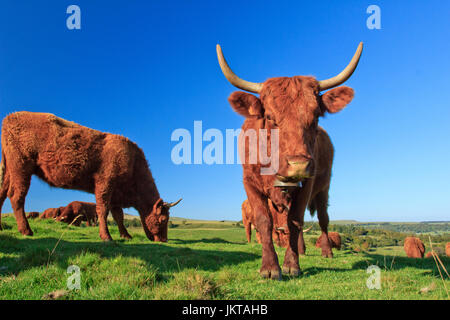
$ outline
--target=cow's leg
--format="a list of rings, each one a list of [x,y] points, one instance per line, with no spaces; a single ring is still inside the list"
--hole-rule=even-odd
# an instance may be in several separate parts
[[[301,270],[299,264],[299,246],[303,247],[304,244],[303,237],[300,237],[301,229],[304,223],[304,213],[311,194],[313,184],[313,180],[309,179],[303,183],[303,187],[299,190],[293,191],[292,198],[292,204],[288,214],[289,241],[284,260],[283,267],[283,273],[293,276],[297,276],[301,274]]]
[[[8,192],[8,196],[10,199],[16,220],[19,232],[27,236],[32,236],[33,234],[26,217],[24,207],[25,203],[25,199],[30,186],[31,178],[31,174],[23,171],[16,175],[11,174],[10,179],[10,186]]]
[[[9,187],[9,177],[7,173],[5,171],[2,186],[2,187],[0,190],[0,230],[2,230],[1,217],[1,211],[5,200],[6,200]]]
[[[111,192],[110,193],[111,188],[104,186],[97,186],[95,191],[96,203],[96,212],[98,217],[99,223],[99,234],[101,239],[105,241],[111,241],[112,239],[108,229],[107,223],[107,219],[110,208]]]
[[[121,207],[113,207],[111,211],[112,214],[114,219],[116,222],[117,223],[120,234],[121,237],[127,239],[132,239],[132,237],[128,232],[126,228],[123,223],[124,217],[123,211]]]
[[[328,230],[329,218],[327,210],[328,204],[328,190],[325,190],[318,193],[315,197],[315,203],[317,207],[317,211],[319,223],[322,232],[321,237],[321,241],[320,246],[322,249],[322,257],[332,258],[333,256],[332,250],[330,242],[328,235]]]
[[[248,222],[246,224],[245,222],[244,228],[245,226],[246,235],[248,243],[251,243],[251,235],[252,231],[251,224],[252,223]]]
[[[274,232],[273,230],[272,235],[273,240],[277,246],[281,247],[280,235],[275,231]]]
[[[257,243],[261,244],[261,237],[259,231],[255,229],[255,233],[257,241]]]
[[[277,280],[281,280],[281,272],[272,239],[272,232],[273,224],[268,205],[268,198],[256,191],[252,187],[246,186],[247,196],[255,216],[255,224],[261,238],[262,248],[262,265],[260,271],[261,276],[264,278],[269,278]]]
[[[306,251],[306,247],[304,239],[303,230],[303,226],[299,231],[298,247],[299,255],[305,255]]]

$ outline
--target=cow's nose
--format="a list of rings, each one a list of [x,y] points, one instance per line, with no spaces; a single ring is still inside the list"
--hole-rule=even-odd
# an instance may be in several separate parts
[[[314,165],[313,160],[309,158],[303,157],[290,157],[287,159],[289,167],[288,171],[289,175],[290,176],[294,176],[300,178],[308,178],[312,176],[313,175]]]

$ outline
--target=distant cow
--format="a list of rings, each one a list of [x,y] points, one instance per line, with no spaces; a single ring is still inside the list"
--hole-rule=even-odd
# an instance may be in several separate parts
[[[273,225],[268,200],[287,215],[287,222],[289,241],[284,260],[283,273],[295,276],[300,274],[299,257],[299,248],[305,247],[302,230],[304,223],[304,212],[308,205],[313,212],[317,210],[322,233],[326,239],[329,220],[327,211],[329,190],[333,157],[333,145],[325,130],[318,126],[319,118],[326,114],[339,112],[353,99],[354,93],[351,88],[344,86],[337,87],[348,79],[356,69],[362,50],[361,42],[356,52],[348,66],[338,75],[332,78],[320,81],[310,76],[302,76],[271,78],[262,83],[254,83],[239,78],[228,65],[218,44],[217,46],[218,61],[224,75],[231,84],[238,88],[259,94],[259,97],[246,92],[239,91],[231,94],[228,99],[234,111],[245,117],[239,144],[243,166],[243,181],[247,196],[255,215],[255,224],[261,235],[262,249],[262,262],[260,273],[263,278],[281,279],[281,271],[272,240]],[[274,142],[278,157],[278,166],[272,174],[268,170],[263,174],[261,169],[270,169],[269,165],[259,157],[256,162],[250,160],[250,155],[269,155],[274,135],[279,137],[278,145]],[[332,257],[332,251],[328,241],[324,241],[322,252],[323,257]],[[256,132],[256,142],[251,145],[245,141],[246,132]],[[295,187],[285,188],[276,187],[283,184],[293,184]],[[321,91],[332,89],[322,94]]]
[[[86,221],[86,226],[93,226],[97,224],[96,204],[94,203],[84,202],[78,201],[74,201],[62,209],[60,215],[55,219],[58,221],[65,222],[76,226],[80,226],[81,221]]]
[[[448,242],[446,243],[445,252],[447,257],[450,257],[450,242]]]
[[[59,216],[61,212],[65,207],[61,207],[57,208],[49,208],[45,210],[44,211],[39,217],[39,219],[55,219]]]
[[[341,238],[338,232],[328,232],[328,238],[330,242],[332,248],[335,248],[339,250],[341,249]],[[315,246],[317,248],[322,248],[324,245],[323,241],[327,241],[323,234],[317,239]]]
[[[415,237],[406,237],[404,241],[404,249],[406,253],[407,256],[411,258],[422,258],[424,257],[425,247],[423,243],[419,238]]]
[[[283,247],[287,247],[288,243],[288,237],[285,232],[287,229],[287,215],[280,213],[278,213],[269,200],[269,204],[273,225],[272,236],[274,241],[278,246]],[[255,228],[255,218],[253,212],[247,199],[242,203],[242,216],[243,222],[246,232],[247,239],[250,244],[251,241],[251,230]],[[262,243],[261,242],[260,234],[256,228],[256,235],[258,243]]]
[[[30,218],[33,219],[38,218],[40,213],[38,212],[30,212],[27,214],[27,218],[30,219]]]
[[[1,144],[2,148],[2,159],[0,165],[0,210],[6,197],[10,198],[19,230],[23,235],[33,235],[32,231],[25,216],[24,207],[25,200],[30,184],[31,176],[35,175],[53,187],[79,190],[95,194],[100,238],[104,240],[112,240],[107,225],[107,216],[110,210],[118,226],[121,237],[131,238],[123,224],[123,208],[134,207],[139,213],[146,236],[153,241],[167,241],[167,231],[169,216],[169,208],[179,203],[166,203],[161,199],[144,154],[138,146],[123,136],[97,131],[57,117],[49,113],[16,112],[5,117],[2,124]]]

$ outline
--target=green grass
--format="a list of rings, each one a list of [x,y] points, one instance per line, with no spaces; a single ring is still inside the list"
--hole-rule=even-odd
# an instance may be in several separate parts
[[[110,226],[110,232],[115,241],[106,244],[99,239],[97,227],[74,227],[51,220],[29,220],[34,233],[34,237],[24,237],[18,233],[14,217],[8,215],[2,218],[5,231],[0,231],[0,299],[39,299],[53,291],[65,289],[69,275],[66,271],[69,265],[78,265],[81,270],[81,289],[71,291],[61,299],[287,299],[449,299],[433,259],[407,259],[401,247],[386,247],[367,253],[353,253],[349,251],[335,251],[335,259],[321,258],[320,250],[308,245],[307,255],[299,261],[304,274],[298,278],[283,277],[282,282],[260,279],[258,272],[261,261],[261,246],[253,241],[250,245],[246,242],[244,229],[231,222],[213,222],[189,220],[182,224],[182,219],[173,221],[177,227],[169,229],[169,243],[152,243],[145,237],[142,228],[132,227],[128,228],[133,240],[120,240],[116,226]],[[370,290],[366,288],[367,267],[374,264],[381,268],[381,290]],[[420,289],[433,284],[434,289],[424,294],[419,293]],[[285,249],[277,248],[281,264]],[[450,258],[442,258],[449,271]],[[450,281],[446,279],[446,285],[450,290]],[[312,233],[307,237],[318,237]]]

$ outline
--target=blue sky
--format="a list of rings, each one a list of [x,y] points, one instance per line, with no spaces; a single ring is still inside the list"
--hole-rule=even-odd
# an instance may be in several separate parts
[[[333,77],[346,65],[360,41],[366,45],[358,68],[347,84],[355,90],[355,99],[343,111],[320,120],[320,124],[329,132],[336,149],[330,195],[330,219],[353,219],[361,221],[403,221],[450,220],[450,153],[449,58],[450,2],[446,1],[265,1],[83,1],[41,1],[3,0],[0,5],[0,118],[19,110],[47,112],[95,129],[127,136],[144,150],[161,195],[167,202],[183,197],[183,202],[172,210],[172,215],[198,219],[241,220],[240,206],[246,196],[242,184],[242,169],[240,165],[174,165],[171,160],[171,150],[177,144],[169,139],[176,128],[193,129],[195,120],[202,120],[204,129],[239,129],[244,119],[232,111],[226,99],[235,90],[222,75],[216,59],[215,44],[220,43],[233,70],[249,81],[261,82],[274,76],[314,75],[319,79]],[[52,188],[34,177],[26,202],[26,211],[37,211],[66,204],[74,200],[94,201],[94,195]],[[81,30],[68,30],[66,26],[66,7],[76,3],[81,9]],[[373,3],[381,8],[381,30],[368,30],[366,8]],[[7,199],[2,212],[12,212]]]

